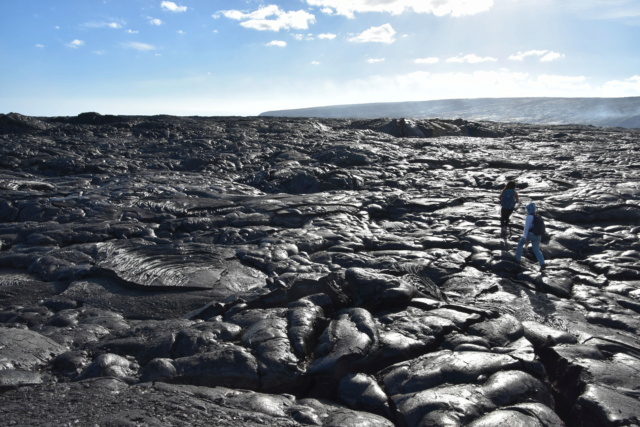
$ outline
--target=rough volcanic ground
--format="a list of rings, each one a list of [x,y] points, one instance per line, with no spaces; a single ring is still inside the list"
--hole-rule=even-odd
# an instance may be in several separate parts
[[[362,121],[324,119],[125,117],[88,114],[67,118],[35,118],[0,114],[0,416],[3,425],[216,426],[634,426],[640,424],[640,130],[577,126],[537,126],[430,120],[400,122],[386,119]],[[513,257],[524,219],[522,206],[534,200],[544,215],[551,240],[542,247],[549,266],[542,272],[529,252],[518,266]],[[510,230],[500,230],[497,195],[507,179],[517,179],[521,202]]]

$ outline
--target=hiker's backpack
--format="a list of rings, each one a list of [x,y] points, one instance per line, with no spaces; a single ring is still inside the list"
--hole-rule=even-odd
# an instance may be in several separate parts
[[[502,192],[501,199],[501,205],[503,209],[514,209],[516,201],[515,198],[515,190],[509,189],[507,189]]]
[[[545,225],[543,218],[539,215],[535,214],[534,216],[533,214],[533,220],[532,225],[530,229],[530,232],[534,234],[539,236],[543,236],[544,235],[546,230]]]

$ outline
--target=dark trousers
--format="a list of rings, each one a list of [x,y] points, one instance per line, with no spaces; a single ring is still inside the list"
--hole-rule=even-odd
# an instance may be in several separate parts
[[[515,209],[508,209],[502,208],[501,211],[501,218],[500,222],[501,226],[508,226],[510,221],[510,217],[514,210]]]

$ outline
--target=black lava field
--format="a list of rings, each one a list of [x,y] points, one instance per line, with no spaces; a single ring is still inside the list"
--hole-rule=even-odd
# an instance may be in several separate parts
[[[5,426],[251,426],[400,427],[463,426],[589,427],[640,426],[640,129],[565,125],[532,125],[460,120],[337,119],[234,117],[110,116],[87,112],[75,117],[28,117],[13,113],[0,116],[0,418]],[[542,271],[528,249],[519,264],[513,259],[530,201],[536,203],[546,223],[548,237],[541,247],[548,266]],[[516,180],[520,200],[509,229],[500,227],[498,196],[507,180]]]

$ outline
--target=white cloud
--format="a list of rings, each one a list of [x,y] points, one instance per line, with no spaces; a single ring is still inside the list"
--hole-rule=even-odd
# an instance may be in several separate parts
[[[37,44],[34,46],[41,49],[46,47],[44,46],[46,45],[41,44]]]
[[[311,65],[316,65],[316,66],[321,64],[321,62],[317,61],[313,61],[312,60]]]
[[[428,57],[426,58],[419,58],[414,61],[417,64],[434,64],[439,62],[440,60],[439,58],[435,57]]]
[[[314,40],[314,38],[313,34],[291,34],[292,37],[296,40],[300,41],[307,40],[305,41],[310,41]]]
[[[495,70],[458,73],[432,73],[424,71],[385,76],[380,75],[342,80],[332,79],[326,76],[308,79],[293,79],[283,76],[277,80],[255,82],[256,86],[264,89],[260,93],[256,102],[265,101],[266,107],[261,110],[255,104],[247,103],[258,112],[268,110],[327,105],[380,102],[421,101],[432,99],[448,99],[486,97],[490,98],[501,97],[562,96],[567,97],[598,96],[596,88],[592,88],[583,76],[539,76],[535,74],[512,72],[508,70]],[[228,101],[238,104],[241,96],[233,95]],[[246,105],[243,114],[251,114]],[[286,81],[286,91],[281,87]],[[183,93],[179,102],[183,102]],[[372,65],[368,68],[379,68]],[[252,96],[257,97],[255,93],[246,97]]]
[[[586,83],[586,77],[582,76],[572,76],[550,75],[543,74],[537,77],[537,82],[541,87],[550,88],[572,87],[583,85]]]
[[[155,18],[151,18],[150,17],[149,22],[152,25],[159,26],[163,24],[162,20]]]
[[[367,62],[372,64],[375,63],[380,63],[385,61],[387,59],[383,58],[369,58],[371,59],[367,59]]]
[[[510,60],[520,61],[524,61],[528,57],[538,57],[541,62],[549,62],[564,58],[564,54],[559,54],[561,53],[545,50],[531,50],[523,52],[519,52],[516,54],[509,56]]]
[[[137,34],[140,32],[136,30],[127,29],[126,32],[130,34]]]
[[[261,31],[276,31],[292,29],[308,29],[310,24],[315,23],[315,16],[305,11],[297,11],[285,12],[276,5],[268,5],[250,13],[245,13],[238,10],[233,10],[221,11],[220,13],[227,18],[235,20],[242,21],[240,25],[244,27]]]
[[[251,81],[229,79],[222,74],[207,77],[203,79],[169,77],[158,81],[140,82],[145,89],[145,95],[112,91],[105,99],[83,98],[32,98],[23,94],[0,98],[0,104],[13,105],[12,109],[36,116],[71,115],[102,105],[100,111],[116,114],[135,115],[171,114],[176,115],[255,115],[268,110],[299,108],[323,105],[350,104],[372,102],[422,101],[434,99],[517,97],[611,97],[640,95],[640,74],[605,83],[577,75],[540,75],[504,70],[449,73],[433,73],[424,71],[385,76],[376,75],[365,78],[333,79],[325,74],[318,75],[317,71],[324,69],[324,62],[319,68],[294,78],[290,75],[283,75],[271,78],[262,78]],[[216,93],[217,100],[212,106],[210,93]]]
[[[103,28],[114,29],[120,29],[122,28],[122,24],[117,22],[88,22],[83,24],[82,23],[81,27],[89,29],[99,29]]]
[[[238,20],[248,19],[247,17],[248,15],[238,10],[225,10],[212,15],[212,17],[218,19],[221,15],[229,19]]]
[[[541,63],[542,62],[549,62],[564,58],[564,54],[562,54],[555,52],[548,52],[540,58]]]
[[[638,25],[638,18],[640,18],[640,4],[635,0],[564,0],[557,3],[557,7],[566,9],[576,16],[596,20],[617,20],[621,22],[636,26]]]
[[[265,45],[267,46],[286,47],[287,45],[286,41],[274,40],[270,42]]]
[[[562,96],[566,97],[577,96],[597,96],[584,76],[542,75],[534,75],[506,70],[478,71],[470,73],[433,73],[421,71],[393,76],[374,76],[367,79],[352,80],[338,86],[332,96],[344,98],[341,102],[337,100],[333,103],[378,102],[383,99],[387,101],[417,101],[433,99],[449,99],[454,98],[499,97]]]
[[[336,38],[336,34],[330,33],[321,33],[323,34],[319,34],[318,37],[320,39],[325,39],[332,40]]]
[[[175,2],[167,1],[162,1],[161,6],[162,9],[167,11],[174,12],[186,12],[188,7],[184,6],[178,6]]]
[[[349,39],[349,41],[362,43],[365,42],[375,42],[380,43],[391,44],[396,41],[394,37],[396,32],[389,23],[378,27],[372,27],[358,35]]]
[[[461,55],[447,59],[446,62],[453,63],[470,63],[472,64],[486,62],[496,62],[498,59],[491,57],[481,57],[475,54],[468,54],[463,56]]]
[[[121,45],[126,48],[141,51],[153,51],[158,49],[153,45],[144,43],[136,42],[128,42],[126,43],[122,43]]]
[[[86,43],[82,40],[76,39],[72,41],[68,43],[67,42],[67,46],[74,49],[80,47],[84,45]]]
[[[605,93],[610,94],[615,94],[610,96],[640,96],[640,75],[636,75],[624,80],[612,80],[605,83],[603,87]]]
[[[320,7],[323,13],[330,13],[325,10],[329,10],[333,13],[353,18],[355,13],[368,12],[382,12],[396,15],[404,12],[429,13],[438,16],[450,15],[456,17],[468,15],[472,15],[484,12],[492,8],[495,0],[306,0],[309,5]]]
[[[529,50],[531,51],[519,52],[516,54],[509,56],[510,61],[511,60],[522,61],[526,58],[530,56],[541,56],[543,55],[548,51],[544,50]]]

